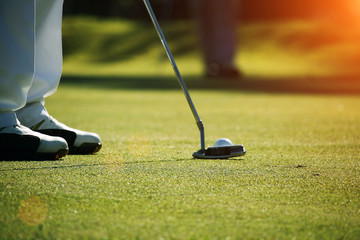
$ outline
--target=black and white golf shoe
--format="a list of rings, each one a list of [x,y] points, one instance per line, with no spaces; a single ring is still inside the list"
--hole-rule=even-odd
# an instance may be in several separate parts
[[[0,160],[4,161],[5,160],[56,160],[66,156],[69,150],[67,142],[63,138],[59,137],[54,137],[46,135],[33,131],[28,128],[21,125],[15,125],[11,126],[0,128]]]
[[[101,149],[102,145],[101,140],[98,134],[79,130],[71,128],[62,123],[61,123],[49,115],[48,117],[41,121],[37,124],[29,128],[35,131],[40,132],[40,133],[52,136],[56,136],[64,138],[68,144],[69,148],[69,154],[92,154],[97,152]]]

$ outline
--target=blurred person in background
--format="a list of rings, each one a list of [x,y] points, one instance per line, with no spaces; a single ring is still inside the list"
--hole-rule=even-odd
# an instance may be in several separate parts
[[[200,41],[204,56],[204,61],[206,69],[206,78],[232,79],[237,79],[241,78],[241,73],[237,68],[235,63],[236,47],[236,29],[238,5],[240,0],[189,0],[189,4],[192,13],[198,25]]]
[[[63,157],[69,152],[73,154],[89,154],[99,151],[101,147],[100,137],[94,133],[86,132],[71,128],[59,122],[49,115],[45,107],[45,98],[55,93],[60,80],[62,68],[62,45],[61,32],[63,0],[1,0],[0,5],[0,159],[57,159]]]

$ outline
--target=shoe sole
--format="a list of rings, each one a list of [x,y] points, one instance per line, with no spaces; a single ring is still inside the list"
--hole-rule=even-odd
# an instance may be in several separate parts
[[[4,153],[0,153],[0,160],[3,161],[24,161],[28,160],[35,161],[57,160],[58,160],[64,157],[68,154],[69,150],[69,149],[65,148],[67,149],[61,149],[54,153],[22,153],[14,152]]]
[[[70,146],[69,155],[82,155],[93,154],[101,150],[102,144],[98,143],[84,143],[79,146],[80,147]]]

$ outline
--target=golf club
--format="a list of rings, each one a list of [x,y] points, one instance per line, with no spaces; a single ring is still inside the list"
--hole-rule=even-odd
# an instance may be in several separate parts
[[[150,4],[149,0],[143,0],[152,21],[168,57],[172,66],[178,81],[185,96],[189,106],[195,119],[200,132],[201,149],[193,153],[193,158],[206,159],[225,159],[233,157],[242,156],[246,153],[245,149],[243,145],[233,145],[221,146],[205,148],[205,138],[204,127],[202,122],[197,112],[189,93],[187,89],[184,81],[180,73],[166,41],[162,31],[154,13]]]

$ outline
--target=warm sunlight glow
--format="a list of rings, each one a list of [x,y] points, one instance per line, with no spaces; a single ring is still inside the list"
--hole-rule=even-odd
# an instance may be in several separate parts
[[[355,21],[355,24],[359,25],[360,23],[360,0],[350,0],[347,2],[349,13],[350,16],[349,16],[352,21]]]

